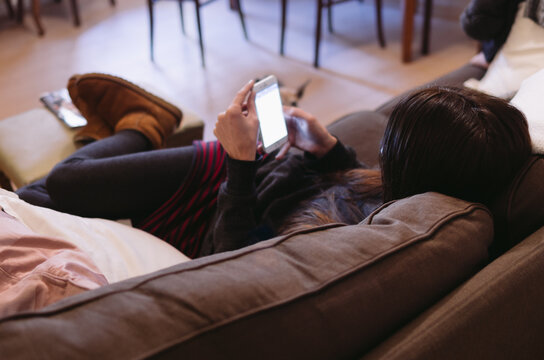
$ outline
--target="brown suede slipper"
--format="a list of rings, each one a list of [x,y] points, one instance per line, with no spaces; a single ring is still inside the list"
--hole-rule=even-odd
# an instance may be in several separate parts
[[[81,75],[74,75],[69,79],[67,87],[74,104],[88,121],[88,125],[78,132],[74,139],[86,139],[90,138],[99,139],[109,136],[117,131],[128,129],[139,131],[147,137],[155,148],[163,147],[166,139],[179,125],[183,114],[179,108],[163,99],[150,93],[131,82],[115,76],[97,73],[90,73]]]
[[[107,124],[99,122],[88,122],[88,124],[75,133],[73,138],[74,142],[82,144],[86,144],[96,140],[99,140],[110,136],[114,134],[113,130]]]

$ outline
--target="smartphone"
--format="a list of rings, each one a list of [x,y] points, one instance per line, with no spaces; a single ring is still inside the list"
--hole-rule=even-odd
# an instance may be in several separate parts
[[[42,94],[40,100],[56,117],[64,122],[69,128],[76,128],[84,126],[88,123],[86,120],[72,102],[67,89],[63,89]]]
[[[253,89],[255,93],[255,103],[257,115],[259,121],[260,139],[262,142],[265,152],[269,153],[279,148],[287,142],[288,134],[277,80],[275,76],[271,75],[261,80],[254,84]]]

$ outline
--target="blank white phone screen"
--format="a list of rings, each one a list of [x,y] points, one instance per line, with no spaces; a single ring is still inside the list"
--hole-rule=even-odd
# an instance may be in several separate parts
[[[256,94],[256,108],[261,130],[261,134],[263,141],[263,145],[267,147],[281,139],[287,135],[287,128],[285,123],[278,85],[275,84],[260,91]]]

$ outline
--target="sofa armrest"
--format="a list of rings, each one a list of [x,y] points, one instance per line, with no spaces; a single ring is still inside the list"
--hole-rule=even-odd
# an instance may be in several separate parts
[[[544,303],[544,288],[541,283],[544,276],[544,226],[518,245],[488,265],[475,276],[401,330],[363,357],[364,360],[379,359],[509,359],[536,359],[544,357],[544,343],[541,338],[544,331],[544,313],[541,308]]]

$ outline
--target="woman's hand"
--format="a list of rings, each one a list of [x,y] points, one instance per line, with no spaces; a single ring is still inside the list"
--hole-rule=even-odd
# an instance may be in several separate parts
[[[254,81],[252,80],[239,90],[233,101],[226,111],[219,114],[214,130],[214,134],[230,157],[239,160],[247,160],[251,161],[255,160],[256,149],[258,130],[258,121],[255,109],[255,101],[254,94],[251,94]],[[246,97],[248,99],[246,104]]]
[[[288,130],[288,141],[281,149],[276,157],[278,159],[283,158],[291,146],[295,147],[313,154],[318,158],[322,157],[330,151],[337,143],[337,139],[331,135],[325,127],[312,115],[298,108],[284,106],[284,112]]]

